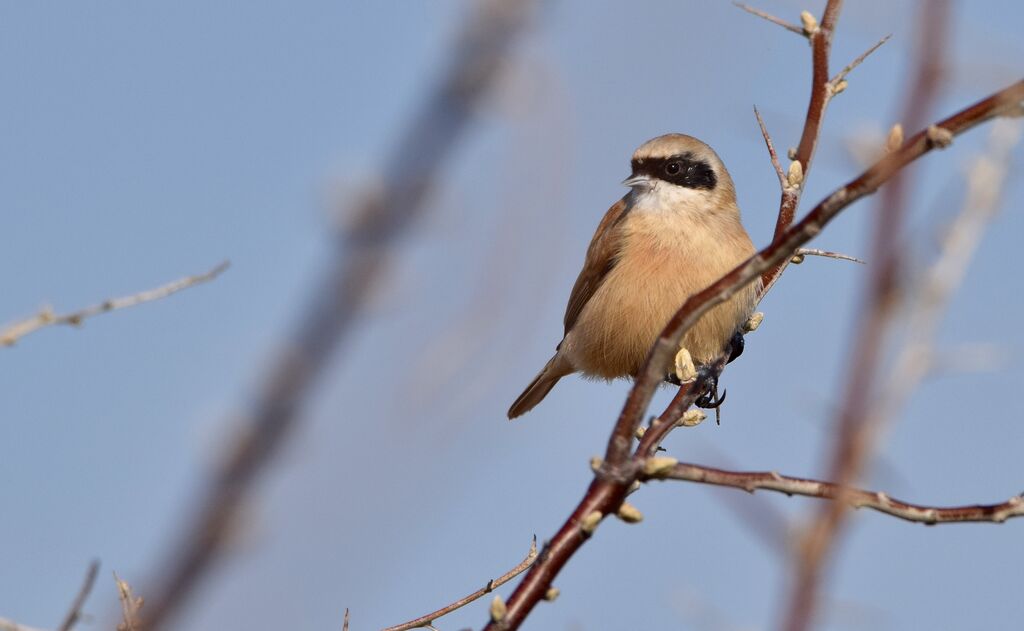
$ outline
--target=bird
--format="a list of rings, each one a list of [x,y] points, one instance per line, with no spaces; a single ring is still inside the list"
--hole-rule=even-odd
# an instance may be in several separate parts
[[[590,378],[609,380],[638,375],[654,342],[673,315],[691,295],[701,291],[754,254],[755,248],[741,221],[734,184],[722,160],[710,146],[690,135],[671,133],[646,141],[632,155],[630,176],[621,183],[631,189],[604,214],[587,249],[583,266],[572,288],[564,316],[564,335],[553,356],[508,410],[508,419],[519,417],[539,404],[561,378],[576,372]],[[760,282],[752,282],[700,318],[683,337],[681,343],[697,365],[707,365],[727,351],[756,306]],[[665,365],[664,374],[675,376],[671,365]]]

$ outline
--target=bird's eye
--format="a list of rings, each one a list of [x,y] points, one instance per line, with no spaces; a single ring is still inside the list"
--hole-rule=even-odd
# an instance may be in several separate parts
[[[670,175],[675,175],[679,173],[681,169],[680,163],[676,162],[669,162],[665,167],[665,172]]]

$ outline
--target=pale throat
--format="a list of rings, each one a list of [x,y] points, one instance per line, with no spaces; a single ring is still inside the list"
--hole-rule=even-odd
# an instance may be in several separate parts
[[[683,187],[661,181],[655,181],[652,187],[645,190],[635,190],[632,194],[632,213],[681,218],[680,216],[693,219],[704,219],[715,202],[709,191]]]

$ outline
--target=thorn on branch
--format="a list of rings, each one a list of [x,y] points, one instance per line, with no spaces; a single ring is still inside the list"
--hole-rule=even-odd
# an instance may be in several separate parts
[[[881,39],[852,61],[846,66],[833,78],[829,82],[834,94],[838,94],[842,89],[837,90],[839,83],[844,83],[847,76],[892,37],[892,34],[888,34]]]
[[[751,14],[766,20],[799,35],[806,36],[804,29],[800,26],[788,22],[768,13],[742,3],[733,1],[733,4],[739,8]]]
[[[780,186],[785,191],[787,182],[786,176],[782,168],[779,160],[772,140],[765,123],[756,106],[754,106],[754,112],[756,117],[771,160],[772,165],[779,180]]]

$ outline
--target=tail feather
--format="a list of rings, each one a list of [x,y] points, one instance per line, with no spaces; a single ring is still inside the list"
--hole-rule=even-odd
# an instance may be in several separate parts
[[[540,372],[513,403],[508,411],[508,419],[513,419],[529,411],[544,399],[560,378],[573,372],[572,368],[562,356],[556,353]]]

